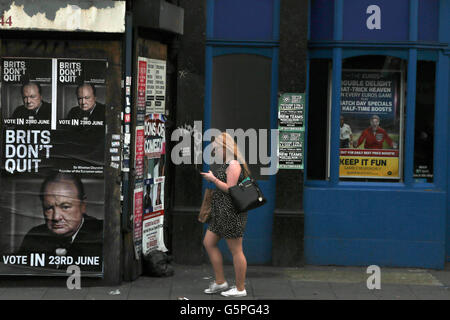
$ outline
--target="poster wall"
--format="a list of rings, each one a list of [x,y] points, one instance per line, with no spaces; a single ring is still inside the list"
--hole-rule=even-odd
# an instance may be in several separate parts
[[[68,265],[77,265],[83,273],[101,275],[103,271],[104,169],[104,159],[106,78],[107,61],[100,60],[33,58],[2,58],[1,63],[1,122],[0,161],[1,165],[0,182],[2,192],[0,198],[0,275],[66,275]]]
[[[340,141],[340,178],[401,179],[401,154],[400,150],[402,138],[403,103],[401,95],[402,81],[403,77],[400,71],[392,70],[365,70],[345,69],[342,73],[341,96]]]
[[[145,57],[138,57],[137,64],[137,98],[136,103],[137,123],[144,126],[144,130],[137,132],[135,137],[136,145],[136,170],[135,189],[142,190],[142,225],[135,224],[135,228],[141,228],[135,231],[135,235],[142,235],[139,239],[135,238],[134,244],[137,260],[142,253],[146,255],[153,250],[167,251],[163,238],[164,215],[165,157],[165,121],[166,64],[165,60],[152,59]],[[137,152],[143,149],[143,153]],[[135,212],[135,218],[139,215]]]

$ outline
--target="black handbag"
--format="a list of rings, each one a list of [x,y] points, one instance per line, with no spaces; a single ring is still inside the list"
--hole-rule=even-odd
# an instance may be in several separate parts
[[[247,177],[240,183],[235,186],[229,188],[228,190],[231,197],[234,205],[238,212],[244,212],[249,210],[254,209],[263,205],[267,202],[256,182],[251,178]]]

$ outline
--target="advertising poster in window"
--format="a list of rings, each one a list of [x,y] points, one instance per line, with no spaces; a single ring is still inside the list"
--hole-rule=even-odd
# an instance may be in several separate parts
[[[0,196],[0,275],[66,275],[67,266],[74,265],[79,266],[82,274],[102,275],[103,269],[104,172],[105,102],[106,94],[106,78],[107,62],[103,60],[32,58],[2,58],[1,63],[1,167],[0,184],[2,192]]]
[[[402,106],[401,95],[402,77],[400,71],[385,70],[381,71],[371,70],[347,70],[342,71],[341,98],[340,139],[340,178],[362,178],[395,179],[401,178],[401,164],[399,148],[402,140]]]

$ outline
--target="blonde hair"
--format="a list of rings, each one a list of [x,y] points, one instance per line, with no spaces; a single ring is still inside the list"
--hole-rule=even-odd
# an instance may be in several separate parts
[[[238,161],[242,166],[244,169],[244,177],[246,177],[250,176],[250,171],[246,162],[244,158],[239,150],[237,143],[236,143],[231,135],[226,132],[222,132],[221,134],[215,137],[214,141],[218,146],[222,146],[224,160],[226,160],[227,154],[233,154],[233,159]]]

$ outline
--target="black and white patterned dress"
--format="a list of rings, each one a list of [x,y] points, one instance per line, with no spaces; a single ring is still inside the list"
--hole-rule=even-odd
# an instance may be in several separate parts
[[[243,237],[247,220],[247,212],[238,213],[232,202],[231,196],[217,188],[213,192],[211,203],[211,212],[208,229],[222,238],[229,239],[233,239]],[[226,174],[226,169],[228,168],[228,164],[222,164],[213,174],[222,182],[226,183],[227,179]],[[239,184],[244,178],[244,173],[241,165],[241,172],[238,181]]]

